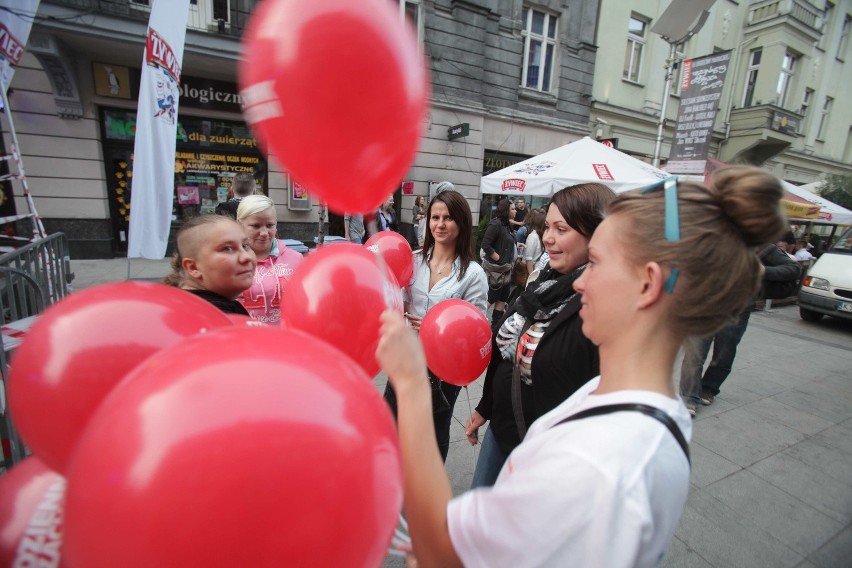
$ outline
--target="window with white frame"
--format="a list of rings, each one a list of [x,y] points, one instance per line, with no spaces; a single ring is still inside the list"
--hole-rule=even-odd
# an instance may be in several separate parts
[[[776,91],[776,95],[777,105],[781,107],[786,107],[787,99],[790,88],[795,72],[795,67],[798,59],[796,55],[787,51],[783,59],[780,73]]]
[[[203,30],[208,30],[212,26],[218,26],[222,32],[230,21],[230,0],[190,0],[189,12],[187,23],[188,28]]]
[[[834,7],[834,3],[827,1],[821,18],[820,35],[818,42],[818,46],[822,49],[826,49],[826,42],[827,44],[830,28],[830,24],[833,19]]]
[[[852,16],[847,14],[844,21],[836,55],[836,59],[845,60],[845,53],[847,49],[850,29],[852,25]]]
[[[399,8],[400,18],[404,20],[408,20],[417,33],[418,39],[422,41],[423,35],[423,31],[422,4],[421,0],[390,0],[393,2],[398,4]]]
[[[824,102],[820,119],[820,122],[817,134],[817,139],[821,140],[825,139],[826,130],[829,122],[830,114],[834,99],[831,97],[826,97]]]
[[[629,81],[635,82],[639,82],[643,55],[645,46],[649,20],[635,14],[630,16],[628,27],[628,35],[623,74],[623,78]]]
[[[752,106],[753,102],[755,86],[756,86],[760,63],[762,55],[762,48],[752,49],[748,60],[749,64],[746,76],[745,86],[743,98],[742,107],[747,107]]]
[[[522,72],[522,86],[544,92],[550,92],[552,88],[552,78],[556,54],[556,42],[558,17],[548,13],[530,8],[524,7],[523,12],[524,62]]]
[[[810,88],[805,88],[801,103],[799,110],[799,114],[803,116],[803,122],[807,118],[809,109],[813,98],[814,90]]]

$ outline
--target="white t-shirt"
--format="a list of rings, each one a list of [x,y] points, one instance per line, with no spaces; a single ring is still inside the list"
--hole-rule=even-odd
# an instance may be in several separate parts
[[[532,231],[526,239],[524,254],[524,260],[529,261],[536,262],[539,258],[542,252],[542,246],[541,239],[535,231]]]
[[[807,249],[803,248],[798,250],[794,254],[794,258],[797,260],[810,260],[815,258]]]
[[[656,566],[665,554],[687,498],[690,469],[684,453],[669,430],[656,419],[634,411],[614,413],[553,426],[562,419],[587,408],[617,403],[643,403],[662,409],[673,418],[688,441],[691,435],[691,419],[682,401],[647,391],[623,391],[602,395],[591,394],[600,381],[597,377],[531,426],[523,443],[512,452],[493,487],[470,491],[452,500],[448,506],[448,529],[455,550],[466,567],[613,567]]]

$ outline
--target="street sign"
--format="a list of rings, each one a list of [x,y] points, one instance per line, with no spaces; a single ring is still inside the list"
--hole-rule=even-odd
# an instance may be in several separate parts
[[[470,127],[469,123],[463,123],[448,128],[448,139],[453,140],[459,138],[468,136]]]

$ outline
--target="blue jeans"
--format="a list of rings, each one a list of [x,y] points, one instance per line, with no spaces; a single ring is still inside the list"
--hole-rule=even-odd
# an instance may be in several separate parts
[[[490,428],[484,435],[479,455],[471,484],[471,489],[475,489],[479,487],[489,487],[494,485],[499,474],[508,457],[500,448]]]
[[[694,350],[687,349],[682,366],[680,386],[681,392],[688,403],[699,404],[702,391],[706,391],[718,396],[722,383],[730,376],[738,345],[746,331],[752,308],[750,306],[737,316],[737,319],[713,336],[701,338],[696,342]],[[702,375],[703,364],[709,352],[711,345],[713,345],[713,356],[709,365]]]

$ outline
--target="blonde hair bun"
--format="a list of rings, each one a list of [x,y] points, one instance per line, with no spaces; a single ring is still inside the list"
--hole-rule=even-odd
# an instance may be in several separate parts
[[[780,181],[773,175],[759,168],[750,166],[728,166],[717,170],[712,174],[708,188],[711,194],[717,199],[724,214],[739,232],[747,246],[754,247],[775,241],[787,228],[787,222],[780,210],[780,201],[783,195],[783,189]]]

